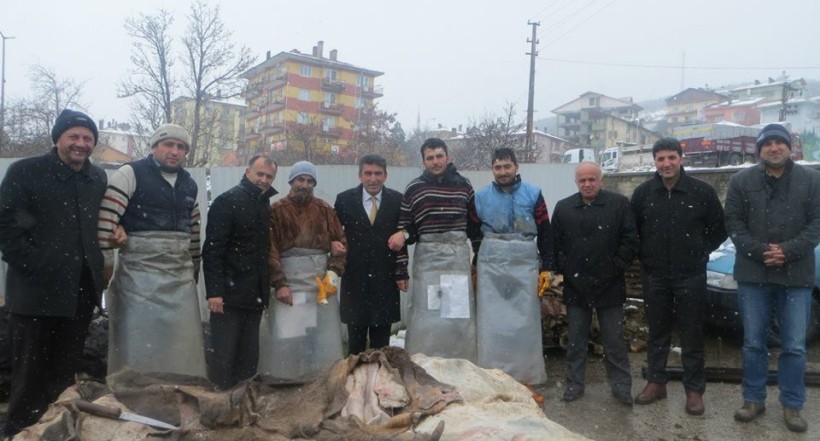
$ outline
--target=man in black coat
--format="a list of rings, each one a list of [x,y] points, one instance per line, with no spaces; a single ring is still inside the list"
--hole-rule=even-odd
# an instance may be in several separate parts
[[[657,171],[653,177],[635,188],[631,202],[640,238],[640,257],[643,273],[643,287],[646,315],[649,328],[649,345],[647,351],[647,385],[635,399],[636,404],[648,404],[666,397],[666,368],[673,328],[677,324],[682,349],[683,383],[686,394],[685,411],[692,415],[702,415],[705,410],[702,397],[705,390],[703,325],[706,303],[706,266],[710,255],[727,237],[723,219],[723,210],[715,190],[708,184],[686,174],[682,166],[683,158],[680,143],[676,138],[662,138],[653,145],[652,151]]]
[[[583,162],[576,168],[576,182],[579,192],[556,203],[551,227],[553,233],[557,270],[564,276],[563,299],[567,307],[569,342],[567,353],[567,385],[562,401],[574,401],[583,395],[589,336],[593,307],[597,314],[604,350],[604,362],[611,391],[616,400],[627,405],[632,405],[630,368],[626,344],[623,337],[625,290],[624,272],[630,265],[637,251],[638,243],[635,222],[626,197],[602,189],[602,174],[600,166],[591,162]]]
[[[98,139],[97,127],[91,118],[83,113],[65,109],[56,120],[51,135],[55,146],[45,155],[23,159],[11,165],[0,187],[0,250],[9,266],[6,281],[6,307],[10,314],[12,370],[5,435],[12,436],[22,429],[36,422],[47,407],[64,389],[73,383],[83,349],[94,307],[99,305],[103,288],[103,259],[97,238],[97,212],[107,185],[106,173],[89,160]]]
[[[259,327],[262,313],[269,301],[269,268],[267,260],[270,246],[269,230],[270,226],[269,199],[278,192],[271,187],[276,173],[276,164],[267,156],[257,155],[251,159],[239,184],[218,196],[209,208],[205,242],[203,249],[203,265],[210,319],[212,357],[209,364],[210,378],[219,388],[228,389],[240,381],[255,375],[259,356]]]
[[[408,255],[405,246],[398,253],[388,249],[388,239],[398,228],[402,193],[384,187],[387,176],[387,161],[379,155],[369,154],[362,157],[359,162],[359,178],[361,185],[338,194],[335,203],[335,211],[345,231],[348,246],[346,271],[342,279],[340,302],[341,322],[348,324],[349,354],[358,354],[367,348],[368,334],[371,348],[376,349],[389,345],[389,340],[391,324],[400,320],[400,299],[399,290],[406,292],[409,278],[407,270]]]

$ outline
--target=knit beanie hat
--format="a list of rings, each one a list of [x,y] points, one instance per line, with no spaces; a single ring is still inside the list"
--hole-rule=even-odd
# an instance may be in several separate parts
[[[152,148],[162,141],[172,138],[176,139],[184,143],[187,149],[190,149],[191,139],[186,129],[176,124],[163,124],[155,130],[150,140],[151,149]]]
[[[292,166],[290,172],[288,180],[288,184],[291,184],[298,176],[302,175],[306,175],[310,177],[318,183],[317,174],[317,169],[315,165],[310,162],[306,161],[299,161]]]
[[[90,130],[94,137],[94,145],[96,146],[98,139],[98,130],[96,125],[92,119],[87,115],[81,112],[68,109],[64,109],[55,121],[54,125],[51,132],[51,137],[54,144],[56,144],[61,135],[70,128],[79,126],[84,127]]]
[[[785,127],[779,124],[773,123],[765,126],[759,134],[756,143],[758,153],[759,153],[763,145],[770,140],[778,139],[782,141],[791,149],[791,141],[789,132]]]

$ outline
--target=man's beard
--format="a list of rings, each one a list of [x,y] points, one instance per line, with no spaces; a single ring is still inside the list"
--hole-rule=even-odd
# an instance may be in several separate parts
[[[313,191],[310,189],[293,189],[291,192],[291,198],[296,202],[302,204],[312,199],[313,195]]]

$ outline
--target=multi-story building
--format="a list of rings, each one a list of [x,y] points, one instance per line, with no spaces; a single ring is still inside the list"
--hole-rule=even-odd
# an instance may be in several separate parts
[[[625,141],[642,143],[641,136],[645,132],[654,133],[640,126],[638,119],[638,113],[643,109],[632,102],[631,98],[616,99],[596,92],[586,92],[576,99],[551,111],[557,115],[558,135],[573,144],[582,147],[604,148],[615,145],[615,141]],[[632,129],[628,127],[631,123]]]
[[[666,122],[671,127],[687,124],[696,124],[705,122],[702,110],[709,105],[728,100],[729,97],[710,90],[695,88],[688,88],[666,99]]]
[[[706,123],[715,123],[725,121],[748,126],[760,123],[760,110],[756,107],[761,103],[765,102],[765,98],[755,97],[741,100],[731,100],[713,104],[703,109],[704,118]]]
[[[222,165],[228,166],[241,165],[245,162],[237,158],[237,151],[242,145],[244,141],[244,121],[243,116],[245,108],[244,102],[236,98],[224,98],[220,96],[206,98],[201,102],[199,131],[197,141],[198,159],[205,165],[217,166]],[[195,100],[188,97],[180,97],[172,101],[172,122],[187,128],[191,133],[194,124],[193,117],[195,106]]]
[[[809,98],[799,98],[790,100],[785,103],[774,101],[758,105],[757,107],[760,112],[760,123],[780,122],[782,115],[783,121],[790,123],[791,129],[799,134],[806,133],[816,133],[820,132],[820,96]]]
[[[337,49],[331,50],[327,59],[323,53],[323,42],[319,41],[309,56],[296,51],[281,52],[273,56],[268,52],[266,59],[241,75],[248,80],[245,98],[247,106],[245,117],[245,147],[249,153],[272,151],[284,161],[302,159],[315,160],[327,156],[341,154],[355,137],[361,111],[366,107],[373,106],[373,100],[383,96],[382,88],[374,86],[374,79],[384,73],[339,61]]]

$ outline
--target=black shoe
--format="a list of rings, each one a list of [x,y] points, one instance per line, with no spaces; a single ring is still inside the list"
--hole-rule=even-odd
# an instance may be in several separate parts
[[[631,393],[621,392],[613,392],[613,397],[620,403],[629,406],[633,406],[633,399],[631,395]]]
[[[580,398],[585,394],[583,389],[568,387],[565,391],[561,399],[563,401],[567,402],[571,402],[576,400]]]

